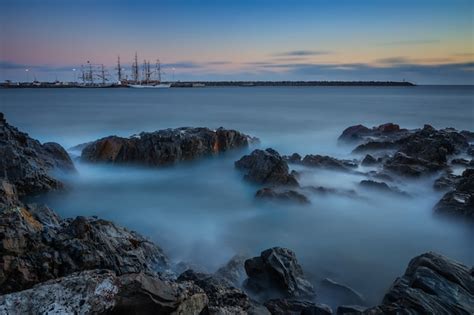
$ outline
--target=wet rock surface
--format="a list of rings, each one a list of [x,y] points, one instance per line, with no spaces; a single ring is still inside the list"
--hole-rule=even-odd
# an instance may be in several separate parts
[[[135,272],[157,272],[167,266],[167,259],[160,248],[136,233],[129,231],[110,222],[95,218],[78,217],[74,219],[61,220],[53,211],[46,207],[20,206],[4,209],[0,214],[0,264],[2,268],[0,275],[0,294],[27,289],[37,283],[63,276],[78,271],[101,268],[113,270],[119,274]]]
[[[326,278],[321,281],[321,286],[329,296],[336,299],[336,300],[345,304],[365,305],[366,302],[363,296],[358,292],[352,288],[344,284],[335,281],[329,278]]]
[[[376,138],[380,139],[389,138],[391,139],[405,135],[408,133],[408,129],[401,129],[399,125],[391,123],[387,123],[375,127],[369,128],[363,125],[359,125],[351,126],[345,129],[342,133],[338,139],[343,142],[354,143],[365,141],[369,139]]]
[[[302,159],[301,164],[311,167],[315,167],[332,170],[344,171],[348,171],[352,168],[356,168],[358,164],[354,161],[348,160],[340,160],[329,156],[317,155],[307,155]]]
[[[182,128],[161,130],[154,132],[142,132],[137,136],[126,138],[111,136],[103,138],[88,144],[82,149],[81,159],[88,162],[99,162],[119,164],[139,164],[149,166],[160,166],[173,164],[180,161],[187,161],[227,151],[233,149],[246,147],[255,139],[248,136],[237,131],[220,128],[216,130],[212,130],[207,128],[196,128],[184,127]]]
[[[246,289],[261,295],[266,299],[274,297],[301,298],[307,298],[314,297],[316,294],[312,285],[304,276],[303,271],[297,260],[294,252],[288,249],[279,247],[275,247],[264,251],[258,256],[245,261],[245,268],[248,278],[245,284]]]
[[[372,190],[387,193],[402,196],[408,197],[409,195],[405,192],[401,191],[398,187],[390,186],[384,182],[382,182],[371,180],[362,180],[359,184],[359,186],[363,188],[368,190]]]
[[[461,216],[474,219],[474,169],[466,169],[461,176],[451,180],[454,186],[452,191],[447,192],[435,206],[435,211],[439,213]]]
[[[48,191],[58,189],[63,187],[62,183],[52,175],[52,171],[75,171],[74,166],[67,152],[58,143],[48,143],[42,144],[38,141],[31,138],[27,134],[8,124],[5,119],[3,114],[0,112],[0,180],[8,183],[13,186],[19,197]]]
[[[410,262],[403,276],[395,281],[390,289],[383,299],[383,303],[379,306],[366,310],[364,314],[474,314],[474,275],[473,270],[461,264],[441,255],[431,252],[416,257]]]
[[[264,150],[256,149],[251,154],[243,156],[240,160],[235,162],[235,167],[244,172],[244,179],[260,184],[272,184],[277,185],[298,186],[298,183],[294,175],[290,174],[288,165],[278,152],[270,148]]]

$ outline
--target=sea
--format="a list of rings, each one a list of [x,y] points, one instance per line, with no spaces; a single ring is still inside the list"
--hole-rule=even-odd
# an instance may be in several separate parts
[[[470,266],[474,264],[474,225],[464,221],[434,216],[433,207],[443,194],[433,189],[434,176],[415,180],[397,181],[396,186],[410,194],[410,199],[360,189],[358,183],[366,177],[362,175],[290,166],[302,173],[301,184],[355,190],[358,197],[341,195],[310,195],[311,205],[258,201],[254,196],[258,186],[242,180],[244,175],[234,168],[235,160],[257,148],[272,148],[284,155],[295,153],[328,155],[339,158],[360,159],[364,157],[351,154],[353,146],[338,143],[338,137],[347,126],[362,124],[370,127],[389,122],[397,123],[404,128],[419,128],[428,123],[436,128],[453,127],[460,130],[474,130],[474,86],[416,86],[411,87],[248,87],[141,89],[91,89],[79,88],[57,89],[0,89],[0,111],[4,113],[8,122],[42,142],[56,141],[70,151],[79,172],[63,178],[67,185],[67,191],[39,196],[33,201],[47,204],[63,217],[96,216],[109,220],[138,232],[156,242],[175,263],[185,262],[207,272],[213,272],[238,253],[252,258],[267,248],[278,246],[290,248],[295,252],[307,278],[314,284],[318,293],[317,301],[335,306],[341,301],[320,289],[320,279],[329,278],[352,287],[366,298],[368,305],[378,304],[394,280],[403,274],[411,258],[429,251],[435,251]],[[249,148],[164,168],[141,168],[126,166],[86,164],[79,160],[80,152],[69,148],[109,135],[130,136],[143,132],[185,126],[235,129],[260,139],[260,143]],[[359,171],[367,171],[371,168],[360,167]]]

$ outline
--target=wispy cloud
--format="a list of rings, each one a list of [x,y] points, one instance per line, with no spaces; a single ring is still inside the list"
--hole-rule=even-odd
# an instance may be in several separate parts
[[[412,40],[404,40],[385,42],[379,44],[382,45],[386,45],[390,46],[395,45],[393,46],[402,45],[416,45],[435,44],[440,43],[440,40],[434,39],[414,39]]]
[[[296,56],[300,56],[300,57],[304,56],[308,56],[327,55],[332,54],[335,52],[324,50],[293,50],[291,51],[281,52],[273,54],[271,56],[282,57],[288,56],[286,57]]]

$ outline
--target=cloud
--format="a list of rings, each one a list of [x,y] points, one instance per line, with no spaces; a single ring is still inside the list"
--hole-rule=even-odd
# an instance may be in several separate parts
[[[289,57],[300,56],[300,57],[304,56],[308,56],[327,55],[335,53],[331,51],[321,50],[295,50],[291,51],[283,52],[272,54],[272,56],[281,57],[285,57],[285,56]]]
[[[412,40],[405,40],[395,41],[380,43],[380,45],[386,45],[390,46],[395,45],[418,45],[431,44],[435,44],[440,42],[440,40],[434,39],[416,39]]]
[[[202,67],[202,65],[195,62],[189,61],[182,61],[180,62],[179,62],[163,64],[164,67],[173,68],[189,69],[200,68]]]

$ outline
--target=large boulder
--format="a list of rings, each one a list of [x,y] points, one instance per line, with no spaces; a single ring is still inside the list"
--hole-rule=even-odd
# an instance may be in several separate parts
[[[91,270],[76,273],[39,284],[30,289],[0,296],[0,313],[13,315],[20,314],[148,314],[200,314],[208,302],[207,297],[200,288],[187,284],[179,285],[140,273],[118,276],[110,270]]]
[[[454,190],[447,192],[435,206],[435,211],[439,213],[462,216],[469,218],[474,219],[474,169],[466,169],[459,178],[456,178],[454,182]]]
[[[74,165],[66,151],[58,143],[48,143],[42,144],[38,141],[31,138],[27,134],[20,131],[7,123],[2,113],[0,113],[0,180],[5,181],[14,186],[19,198],[26,195],[39,193],[61,188],[63,184],[53,176],[51,172],[58,171],[74,171]]]
[[[220,128],[216,130],[212,130],[207,128],[196,128],[184,127],[182,128],[161,130],[153,132],[143,132],[136,136],[128,138],[113,136],[103,138],[88,144],[82,149],[81,159],[88,162],[94,162],[138,164],[150,166],[156,166],[169,165],[181,161],[187,161],[202,157],[220,153],[232,149],[246,147],[253,139],[248,136],[237,131]]]
[[[61,220],[53,211],[46,207],[30,207],[12,207],[4,209],[0,214],[0,294],[23,290],[41,282],[67,275],[73,272],[101,268],[113,270],[119,274],[144,272],[155,273],[168,267],[167,259],[160,248],[136,233],[127,230],[108,221],[95,218],[78,217],[74,219]]]
[[[274,247],[261,252],[260,256],[249,259],[245,261],[245,269],[248,276],[245,286],[249,290],[267,299],[284,297],[289,298],[311,298],[316,295],[313,286],[309,281],[305,279],[302,268],[298,262],[295,253],[289,249],[278,247]]]
[[[245,172],[244,178],[248,180],[260,184],[271,184],[280,185],[297,186],[298,183],[294,175],[289,173],[289,169],[288,165],[278,152],[269,148],[265,150],[256,149],[249,155],[245,155],[239,160],[235,162],[235,167]]]
[[[474,274],[473,269],[459,263],[436,253],[430,252],[418,256],[411,260],[406,270],[404,275],[396,280],[384,298],[382,304],[376,307],[366,310],[364,314],[474,314]]]

